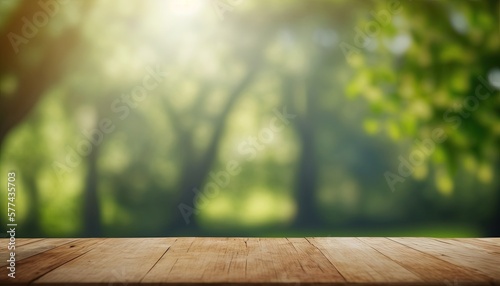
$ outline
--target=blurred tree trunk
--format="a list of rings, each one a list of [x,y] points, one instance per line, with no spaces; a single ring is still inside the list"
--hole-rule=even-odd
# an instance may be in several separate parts
[[[26,185],[26,193],[29,197],[29,205],[28,212],[26,220],[22,225],[23,230],[22,232],[22,236],[31,237],[43,237],[44,235],[40,226],[41,215],[40,210],[39,194],[37,185],[34,176],[29,176],[23,175],[23,181]]]
[[[87,174],[85,182],[84,197],[84,236],[89,237],[98,237],[102,236],[101,215],[101,211],[98,194],[98,161],[100,144],[92,144],[92,150],[87,158]],[[97,116],[95,127],[97,129],[99,128],[98,124],[99,124],[101,117]]]
[[[292,76],[286,74],[283,78],[283,97],[285,100],[285,105],[292,110],[294,114],[300,114],[291,121],[297,133],[300,145],[300,154],[298,160],[294,185],[298,210],[295,218],[294,225],[299,228],[312,228],[321,225],[322,221],[318,209],[316,197],[317,190],[318,170],[319,170],[316,156],[315,139],[316,134],[314,122],[317,122],[315,116],[318,112],[316,99],[317,95],[317,83],[315,65],[311,69],[309,77],[306,80],[306,90],[305,94],[297,94],[297,90],[301,90],[295,84],[299,81]],[[294,107],[296,102],[301,100],[295,100],[297,96],[304,96],[303,101],[305,105],[300,113],[301,108]]]
[[[99,146],[94,146],[92,151],[88,158],[87,176],[85,181],[84,202],[84,235],[90,237],[98,237],[102,235],[101,230],[101,223],[100,206],[98,196],[98,169],[97,165],[98,151]]]
[[[321,218],[318,211],[318,206],[316,202],[318,171],[315,148],[315,142],[314,138],[315,134],[310,114],[307,114],[303,121],[297,129],[300,139],[301,148],[296,177],[295,191],[297,195],[298,212],[295,221],[295,226],[302,228],[309,228],[317,226],[321,224]]]
[[[8,34],[13,33],[22,37],[23,18],[29,18],[42,9],[38,3],[30,0],[24,0],[19,3],[0,33],[0,54],[2,58],[0,66],[0,78],[6,76],[13,76],[17,84],[16,88],[11,94],[0,93],[0,150],[2,149],[7,135],[30,114],[44,94],[64,75],[68,62],[81,41],[78,25],[74,25],[65,30],[56,38],[52,38],[45,33],[48,27],[40,27],[35,37],[20,46],[17,54],[11,43]],[[25,181],[29,189],[30,201],[30,211],[25,225],[30,234],[41,236],[38,191],[35,179],[26,177]],[[23,64],[24,49],[39,49],[41,56],[39,62],[30,62],[34,66]],[[82,7],[81,12],[84,17],[93,1],[86,1]],[[63,6],[58,8],[62,10]]]
[[[487,223],[485,233],[486,236],[491,237],[500,237],[500,180],[497,179],[496,185],[497,183],[496,193],[495,206],[493,214],[492,213],[491,218]],[[500,170],[500,161],[499,159],[496,165],[496,170]]]
[[[17,87],[13,94],[0,94],[0,147],[10,131],[27,117],[47,90],[64,75],[67,62],[81,41],[78,25],[71,26],[57,38],[48,38],[41,28],[36,36],[27,43],[20,46],[19,53],[16,53],[7,35],[11,33],[22,35],[21,30],[24,24],[23,17],[32,16],[42,8],[31,0],[26,0],[21,2],[6,24],[0,34],[0,53],[2,57],[2,62],[0,66],[0,77],[7,75],[16,76]],[[22,65],[23,48],[35,48],[42,50],[41,60],[34,67]],[[83,7],[82,12],[84,15],[93,1],[87,1]]]
[[[495,208],[494,212],[492,215],[491,219],[488,223],[485,234],[488,237],[500,237],[500,190],[497,189]]]
[[[230,93],[222,110],[214,122],[214,131],[208,144],[202,154],[196,155],[191,132],[188,128],[181,127],[181,120],[166,98],[164,98],[165,108],[178,135],[180,145],[182,149],[185,164],[182,173],[179,185],[180,196],[175,207],[175,212],[172,221],[164,228],[173,232],[181,230],[193,231],[198,230],[198,225],[195,217],[199,210],[196,204],[196,198],[198,194],[203,192],[203,186],[217,156],[218,147],[224,131],[227,118],[238,100],[253,80],[257,72],[257,67],[254,62],[250,66],[248,72]],[[201,90],[197,100],[200,102],[208,95],[205,94],[206,90]],[[192,212],[186,221],[186,214],[182,215],[182,208],[187,212]],[[204,108],[203,104],[198,104],[196,108]],[[200,111],[192,111],[197,115]]]

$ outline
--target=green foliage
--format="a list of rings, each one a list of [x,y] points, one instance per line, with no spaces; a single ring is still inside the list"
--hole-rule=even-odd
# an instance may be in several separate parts
[[[29,43],[22,45],[19,54],[0,64],[0,99],[23,97],[21,86],[33,83],[40,98],[25,119],[12,128],[2,142],[1,174],[13,169],[19,173],[19,220],[30,227],[22,230],[24,236],[62,236],[89,235],[87,221],[94,211],[105,236],[133,236],[187,234],[273,234],[276,228],[289,234],[306,226],[297,224],[304,212],[318,222],[318,232],[329,234],[359,233],[364,226],[386,226],[388,233],[424,233],[429,224],[428,233],[475,235],[484,233],[496,215],[498,189],[500,118],[499,84],[492,75],[500,70],[499,2],[492,1],[401,1],[396,13],[386,1],[247,1],[226,11],[222,20],[210,5],[198,4],[181,9],[162,1],[116,3],[90,0],[65,4]],[[398,172],[400,156],[407,158],[421,147],[413,142],[433,138],[433,130],[441,127],[447,139],[435,144],[433,150],[392,193],[383,173],[387,171]],[[284,105],[295,117],[269,140],[254,149],[255,158],[240,149],[252,136],[258,139]],[[224,170],[232,159],[242,170],[212,197],[205,186],[215,180],[211,174]],[[18,8],[24,7],[23,1],[0,1],[0,27],[4,33]],[[183,202],[200,212],[191,218],[196,230],[174,228],[179,221],[186,227],[177,207]],[[166,75],[139,100],[132,94],[154,70]],[[57,43],[67,45],[65,30],[78,37],[78,44],[53,59],[47,56]],[[365,38],[366,46],[358,43],[368,24],[384,20],[375,36]],[[93,149],[88,155],[72,157],[84,140]],[[99,127],[103,136],[98,144],[91,143]],[[0,124],[15,112],[4,108]],[[449,232],[434,226],[452,222]],[[110,122],[110,132],[103,132],[102,121]],[[352,53],[346,55],[343,44],[349,44]],[[424,230],[408,231],[414,223]],[[69,165],[68,156],[79,162]],[[307,213],[309,198],[313,213]],[[193,194],[195,186],[203,196]],[[53,167],[56,162],[67,167]]]

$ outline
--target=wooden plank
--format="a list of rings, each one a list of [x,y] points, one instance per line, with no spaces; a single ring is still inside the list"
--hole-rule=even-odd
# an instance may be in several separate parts
[[[331,263],[318,249],[303,238],[299,239],[273,238],[260,238],[259,243],[262,254],[269,259],[267,264],[272,266],[274,272],[272,276],[264,277],[260,282],[264,281],[286,283],[311,283],[338,282],[343,283],[345,280]],[[318,259],[318,261],[313,260]]]
[[[425,253],[430,254],[440,259],[461,267],[473,269],[487,276],[497,282],[500,282],[500,268],[498,265],[500,260],[498,255],[494,255],[463,244],[460,244],[451,240],[446,242],[435,239],[411,238],[389,238],[392,240]]]
[[[355,238],[310,238],[309,241],[321,250],[321,251],[338,270],[348,283],[387,283],[414,284],[422,283],[423,281],[420,277],[406,269],[397,263],[359,240]]]
[[[179,238],[170,249],[158,262],[144,278],[143,283],[207,283],[242,282],[246,281],[246,267],[247,249],[245,239],[239,238]]]
[[[261,239],[257,238],[249,238],[246,242],[248,251],[247,264],[247,281],[257,283],[265,281],[277,281],[278,274],[275,269],[272,258],[268,254],[261,246]]]
[[[296,283],[309,281],[324,282],[339,281],[344,282],[342,277],[335,268],[318,249],[304,239],[294,241],[299,249],[298,251],[292,242],[286,239],[230,238],[199,238],[185,240],[179,239],[146,276],[142,281],[148,283],[261,283],[269,282]],[[315,254],[314,258],[321,258],[318,263],[306,256],[308,252]],[[309,272],[305,271],[302,263],[308,268]],[[322,264],[326,262],[328,264],[318,267],[319,262]]]
[[[472,240],[478,241],[485,242],[483,243],[488,243],[490,245],[500,247],[500,238],[476,238]]]
[[[35,255],[17,262],[16,267],[16,278],[14,279],[7,277],[8,270],[5,268],[0,268],[0,285],[17,284],[26,284],[31,282],[54,269],[75,258],[87,252],[95,245],[103,242],[103,239],[78,239],[80,240],[70,242],[44,252]]]
[[[500,245],[500,237],[496,237],[494,238],[477,238],[477,239],[485,241],[498,245]]]
[[[183,276],[179,274],[178,270],[174,271],[174,267],[177,263],[180,258],[181,260],[189,250],[193,244],[195,239],[193,238],[177,238],[166,252],[142,279],[141,282],[144,283],[149,283],[153,284],[158,283],[166,283],[170,281],[176,281],[182,280]],[[192,271],[192,268],[188,273]],[[189,274],[184,274],[185,276]]]
[[[233,238],[233,243],[231,243],[232,247],[229,251],[232,253],[231,261],[227,278],[227,281],[247,281],[248,279],[246,272],[247,270],[247,261],[248,255],[247,242],[248,238]]]
[[[280,239],[276,242],[272,239],[267,239],[274,254],[273,260],[277,266],[278,273],[282,273],[278,277],[279,281],[283,281],[282,276],[286,274],[284,282],[309,283],[323,283],[327,282],[344,283],[345,280],[332,263],[313,245],[307,239],[301,238],[290,239]]]
[[[16,245],[22,246],[28,244],[33,243],[44,239],[46,238],[18,238],[20,239],[16,239]]]
[[[43,239],[45,238],[16,238],[15,243],[16,241],[16,246],[20,246],[35,242]],[[7,238],[3,238],[1,239],[0,240],[0,245],[6,245],[9,243],[9,239]]]
[[[488,277],[468,268],[459,267],[455,265],[439,259],[432,255],[418,251],[414,249],[386,238],[358,238],[362,241],[384,255],[395,261],[402,266],[421,277],[423,281],[429,282],[434,285],[446,285],[450,283],[457,283],[460,285],[466,284],[485,285],[490,285],[490,280]]]
[[[232,247],[231,246],[233,239],[225,238],[219,238],[217,239],[211,239],[215,242],[210,246],[213,248],[214,256],[215,256],[212,262],[203,269],[202,280],[208,283],[214,283],[218,281],[222,281],[222,279],[213,274],[218,273],[227,273],[229,270]]]
[[[458,238],[456,239],[451,239],[451,240],[466,244],[472,247],[478,248],[479,250],[483,250],[495,255],[500,255],[500,245],[486,241],[478,239],[466,238],[468,239]]]
[[[132,286],[140,283],[155,284],[269,284],[324,284],[347,285],[359,284],[424,285],[490,285],[500,282],[497,278],[500,255],[496,250],[500,245],[500,239],[446,239],[400,238],[253,238],[133,238],[129,239],[77,239],[61,245],[62,240],[50,239],[23,240],[23,248],[29,248],[31,252],[42,251],[18,261],[15,281],[7,277],[8,268],[0,269],[0,285],[17,284],[106,285],[112,283]]]
[[[31,242],[22,240],[23,244],[19,246],[16,242],[16,250],[15,248],[16,256],[16,260],[18,261],[38,254],[49,250],[65,244],[70,243],[75,241],[75,239],[41,239],[39,240],[35,240]],[[7,263],[2,260],[0,263],[0,267],[7,265]]]
[[[295,249],[296,253],[292,254],[298,261],[306,276],[301,280],[306,281],[320,283],[332,282],[337,283],[345,283],[345,279],[328,259],[317,247],[313,245],[305,238],[288,238],[288,239]]]
[[[71,284],[120,283],[131,283],[140,281],[166,251],[175,240],[175,238],[115,238],[111,239],[106,239],[103,243],[96,246],[84,254],[35,280],[35,284],[55,284],[60,283]]]
[[[0,267],[7,265],[7,263],[1,263],[3,261],[5,256],[5,260],[9,257],[10,249],[9,251],[8,247],[10,240],[8,239],[3,238],[1,239],[0,240],[0,246],[1,244],[0,250]],[[42,240],[42,239],[19,238],[18,238],[16,238],[15,243],[16,248],[31,243]]]
[[[304,272],[299,262],[292,255],[296,253],[296,252],[292,244],[284,238],[262,238],[258,240],[263,253],[268,256],[272,263],[277,276],[266,278],[269,282],[298,283],[299,283],[304,276]]]
[[[184,252],[174,252],[176,260],[175,264],[171,270],[167,281],[176,283],[197,282],[202,281],[203,273],[207,266],[216,262],[217,248],[217,244],[222,242],[211,238],[194,238],[190,244],[189,248]],[[171,256],[168,252],[166,257]],[[190,239],[185,242],[191,241]],[[181,243],[182,249],[184,249]]]
[[[205,253],[204,255],[213,257],[210,259],[204,261],[205,265],[201,265],[201,268],[204,269],[200,282],[211,282],[215,283],[226,282],[242,282],[247,281],[246,275],[247,265],[247,256],[248,252],[247,247],[246,238],[209,238],[212,245],[210,246],[214,251],[211,253]]]

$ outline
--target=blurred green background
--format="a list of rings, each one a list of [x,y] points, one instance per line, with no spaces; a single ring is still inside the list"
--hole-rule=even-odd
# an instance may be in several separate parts
[[[290,0],[268,1],[232,0],[114,1],[0,0],[0,114],[2,234],[7,224],[7,172],[16,171],[18,237],[127,236],[437,236],[500,236],[499,140],[500,136],[500,1],[364,1]]]

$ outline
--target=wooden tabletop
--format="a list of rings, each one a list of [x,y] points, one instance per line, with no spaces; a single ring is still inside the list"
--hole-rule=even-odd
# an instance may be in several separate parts
[[[15,278],[9,278],[7,239],[0,239],[1,253],[0,285],[19,284],[99,285],[174,284],[226,284],[230,283],[247,284],[283,284],[386,285],[500,285],[500,238],[454,239],[414,238],[105,238],[101,239],[16,239],[16,252]]]

